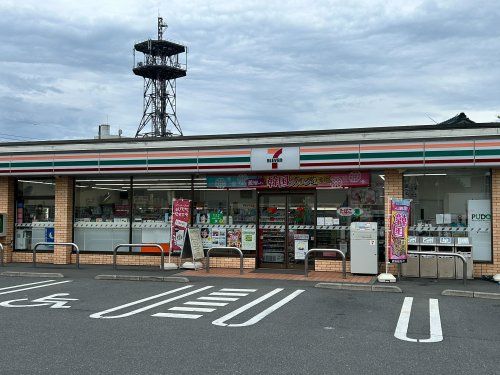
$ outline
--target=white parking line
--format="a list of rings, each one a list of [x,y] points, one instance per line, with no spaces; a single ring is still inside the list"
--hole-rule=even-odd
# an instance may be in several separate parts
[[[184,305],[204,306],[213,306],[220,307],[228,305],[228,303],[220,302],[211,302],[193,301],[187,301],[189,302],[185,302]]]
[[[136,301],[123,305],[118,306],[104,311],[90,315],[91,318],[113,319],[126,317],[137,314],[141,312],[149,310],[162,305],[203,291],[212,288],[212,286],[208,286],[189,292],[155,303],[132,311],[124,314],[113,316],[103,316],[103,315],[135,305],[149,300],[154,299],[186,289],[193,286],[186,286],[184,287],[178,288],[167,292]]]
[[[28,290],[41,288],[60,284],[72,282],[72,280],[66,280],[68,281],[64,281],[49,283],[45,283],[41,285],[38,285],[24,288],[0,292],[0,295],[8,294]]]
[[[247,321],[243,323],[239,324],[229,324],[229,327],[241,327],[253,325],[255,324],[273,312],[292,300],[299,295],[305,291],[303,290],[297,290],[273,305],[253,317]]]
[[[210,308],[192,307],[173,307],[168,309],[170,310],[168,311],[177,311],[196,312],[212,312],[216,310],[215,308]]]
[[[201,317],[202,317],[202,315],[190,314],[185,314],[165,313],[158,313],[151,316],[156,317],[172,318],[191,319],[197,319]]]
[[[407,337],[408,326],[413,302],[413,297],[405,297],[394,335],[397,338],[404,341],[427,343],[439,342],[443,340],[443,338],[439,308],[438,299],[429,299],[429,308],[430,330],[430,339],[415,339]]]
[[[434,342],[439,342],[443,340],[442,328],[439,310],[439,304],[437,299],[429,299],[429,303],[430,325],[430,339],[420,339],[419,342],[429,343]]]
[[[280,288],[277,288],[270,292],[245,305],[222,317],[212,322],[212,324],[222,326],[227,326],[227,324],[224,322],[236,316],[242,312],[252,307],[282,291],[284,289]]]
[[[258,290],[256,289],[238,289],[228,288],[224,288],[220,290],[223,292],[255,292]]]
[[[54,281],[56,280],[43,280],[45,281],[34,282],[32,283],[22,284],[6,287],[0,288],[0,291],[4,290],[13,289],[26,286],[42,284],[49,283]]]
[[[248,293],[239,293],[221,292],[213,292],[209,294],[212,296],[225,296],[232,297],[230,296],[237,297],[248,296]]]
[[[216,301],[227,301],[231,302],[233,301],[237,301],[239,298],[220,297],[219,297],[199,297],[198,300]]]

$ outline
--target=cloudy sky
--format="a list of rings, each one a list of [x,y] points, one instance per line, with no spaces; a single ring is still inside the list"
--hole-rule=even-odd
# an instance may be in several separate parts
[[[158,10],[168,23],[167,38],[189,45],[188,76],[179,80],[177,86],[179,120],[186,135],[378,126],[424,124],[443,121],[463,111],[475,122],[493,122],[500,113],[500,4],[496,1],[407,1],[294,0],[289,1],[175,0],[164,1],[98,0],[73,1],[1,0],[0,8],[0,140],[92,138],[96,133],[98,124],[109,121],[114,133],[120,127],[127,136],[134,135],[142,113],[142,79],[132,74],[132,47],[135,42],[155,36]]]

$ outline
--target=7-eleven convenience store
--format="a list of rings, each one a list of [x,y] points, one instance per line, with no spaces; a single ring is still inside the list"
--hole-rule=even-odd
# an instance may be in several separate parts
[[[346,252],[349,260],[350,242],[349,228],[352,221],[377,223],[378,261],[383,262],[387,223],[388,197],[412,199],[411,232],[416,236],[466,236],[473,245],[474,276],[500,274],[500,140],[497,123],[458,122],[449,124],[274,133],[176,137],[168,139],[122,139],[5,143],[0,146],[0,212],[6,214],[5,233],[0,239],[5,248],[4,262],[32,262],[32,247],[40,241],[73,242],[80,246],[80,264],[111,264],[113,247],[120,243],[157,243],[169,250],[172,199],[189,199],[191,203],[190,226],[200,227],[204,247],[237,246],[244,251],[246,268],[303,268],[302,251],[313,248],[336,248]],[[161,259],[154,248],[133,248],[120,253],[118,263],[132,265],[158,265]],[[41,247],[37,257],[38,262],[66,264],[76,261],[68,246]],[[316,271],[340,270],[340,261],[328,254],[314,259]],[[213,266],[238,267],[238,259],[228,255],[214,258]]]

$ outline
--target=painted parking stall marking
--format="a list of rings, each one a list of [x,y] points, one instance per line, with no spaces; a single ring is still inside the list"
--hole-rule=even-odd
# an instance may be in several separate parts
[[[258,291],[255,289],[229,289],[224,288],[219,291],[210,293],[208,296],[203,296],[199,297],[194,301],[188,301],[183,305],[188,305],[188,307],[184,306],[176,306],[169,309],[169,311],[181,311],[186,313],[159,313],[152,315],[153,317],[188,319],[196,319],[201,318],[204,314],[190,314],[188,313],[197,312],[210,313],[216,311],[218,307],[222,307],[227,305],[231,302],[238,301],[242,297],[248,296],[249,294]],[[192,305],[204,306],[206,307],[191,307]]]
[[[195,320],[203,317],[207,314],[216,314],[219,308],[229,307],[243,298],[251,296],[259,289],[248,289],[222,288],[218,290],[213,290],[214,286],[207,286],[194,289],[194,285],[188,285],[133,301],[95,313],[91,314],[89,318],[98,319],[117,319],[129,317],[138,314],[184,299],[181,304],[172,306],[163,311],[156,312],[150,315],[155,318],[182,319]],[[214,320],[212,324],[216,326],[229,327],[247,327],[257,323],[301,294],[305,290],[296,290],[260,312],[245,322],[228,324],[227,321],[283,291],[283,288],[278,288],[258,297],[220,318]]]
[[[90,315],[91,318],[98,319],[115,319],[127,317],[143,312],[174,301],[203,291],[212,288],[212,286],[208,286],[204,287],[191,291],[166,299],[154,303],[129,312],[117,315],[108,315],[109,313],[125,309],[129,307],[153,300],[188,289],[194,286],[185,286],[173,290],[162,293],[149,297],[122,305],[100,312]]]
[[[429,299],[429,308],[430,330],[430,337],[427,339],[419,339],[409,338],[407,335],[413,301],[413,297],[405,297],[395,331],[394,336],[400,340],[411,342],[428,343],[433,343],[443,341],[443,337],[439,307],[438,299]]]
[[[17,292],[29,290],[42,288],[72,282],[72,280],[70,280],[55,282],[55,280],[44,280],[46,281],[35,282],[31,283],[23,284],[0,288],[0,295],[16,293]]]
[[[279,293],[285,290],[281,288],[277,288],[261,297],[255,300],[212,322],[213,325],[221,326],[234,327],[245,327],[253,325],[257,323],[264,318],[281,307],[295,298],[299,295],[305,291],[303,290],[297,290],[287,296],[256,315],[245,322],[236,324],[231,324],[225,323],[229,320],[237,316],[247,310],[257,305]]]

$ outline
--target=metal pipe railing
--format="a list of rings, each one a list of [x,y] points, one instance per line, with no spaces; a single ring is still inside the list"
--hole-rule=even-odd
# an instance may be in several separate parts
[[[235,250],[239,253],[240,259],[240,274],[243,274],[243,254],[241,250],[239,248],[235,247],[213,247],[209,249],[208,248],[207,253],[206,272],[209,273],[210,263],[210,252],[213,250],[217,250],[226,249]]]
[[[160,269],[164,271],[164,251],[161,245],[152,243],[141,243],[137,244],[120,244],[116,246],[115,247],[113,251],[113,269],[116,269],[116,264],[117,252],[118,248],[123,247],[129,247],[127,248],[136,247],[155,247],[159,249],[160,249],[161,255],[161,260]]]
[[[79,259],[79,255],[80,253],[79,248],[75,243],[69,242],[39,242],[38,244],[37,242],[33,248],[33,267],[36,267],[36,251],[37,247],[42,246],[71,246],[75,249],[76,253],[76,267],[80,269]]]
[[[344,253],[338,249],[311,249],[306,252],[304,261],[305,277],[308,277],[308,261],[309,255],[310,253],[321,252],[334,252],[341,255],[342,259],[342,268],[343,278],[346,279],[346,258]]]
[[[468,267],[466,258],[461,254],[457,253],[440,252],[426,251],[408,251],[408,254],[417,255],[423,255],[444,256],[449,256],[456,257],[461,259],[463,263],[463,284],[466,285]]]
[[[4,265],[4,248],[3,244],[0,243],[0,266],[3,267]]]

